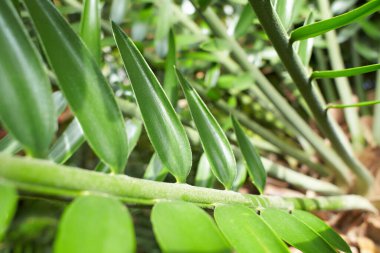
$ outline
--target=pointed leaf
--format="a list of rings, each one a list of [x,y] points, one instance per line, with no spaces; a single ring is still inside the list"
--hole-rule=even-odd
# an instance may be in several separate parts
[[[300,210],[293,210],[292,215],[298,219],[303,223],[312,229],[316,232],[323,238],[332,246],[337,249],[344,252],[351,252],[351,250],[347,243],[329,226],[324,222],[312,214],[308,212]]]
[[[192,160],[190,145],[184,129],[179,119],[164,92],[161,86],[141,54],[133,43],[120,28],[113,24],[113,31],[117,45],[124,62],[125,68],[131,81],[132,87],[150,140],[158,155],[163,163],[176,178],[180,182],[185,182],[186,178],[190,171]]]
[[[57,253],[111,253],[119,253],[135,252],[135,238],[132,220],[128,210],[118,201],[114,199],[98,196],[83,196],[78,198],[66,208],[59,225],[57,234],[54,245],[54,252]]]
[[[288,248],[270,227],[251,209],[245,206],[231,205],[222,205],[215,208],[214,216],[218,226],[227,239],[238,253],[248,253],[253,252],[268,253],[277,252],[275,253],[289,252]]]
[[[312,72],[311,78],[315,79],[320,78],[332,78],[345,77],[349,77],[357,75],[359,75],[380,70],[380,64],[371,64],[373,65],[369,65],[351,68],[339,70],[314,71],[313,74]]]
[[[167,252],[230,252],[229,246],[218,229],[210,216],[200,208],[193,204],[182,202],[163,202],[155,205],[152,210],[151,219],[155,236],[162,251]]]
[[[50,1],[44,0],[26,0],[25,4],[31,16],[50,63],[57,77],[58,83],[68,102],[74,114],[77,118],[83,130],[85,136],[88,142],[96,154],[107,164],[111,167],[114,172],[119,172],[123,170],[126,163],[128,150],[127,139],[123,119],[120,111],[116,103],[113,92],[107,82],[87,48],[54,7]]]
[[[84,0],[83,5],[83,11],[81,19],[80,35],[84,43],[92,54],[97,63],[100,63],[101,59],[101,42],[100,44],[101,36],[100,34],[101,30],[100,22],[101,24],[100,9],[100,4],[99,0]]]
[[[16,189],[12,186],[10,185],[0,184],[0,242],[1,242],[14,215],[16,210],[17,206],[18,197]]]
[[[178,97],[178,86],[174,68],[172,67],[176,65],[176,50],[175,39],[174,34],[172,30],[170,30],[168,41],[168,53],[166,57],[165,66],[165,73],[164,84],[163,86],[166,93],[172,105],[175,107],[177,103]]]
[[[2,0],[0,4],[0,81],[0,120],[9,133],[22,144],[28,154],[41,158],[46,156],[56,128],[54,109],[49,81],[41,60],[37,52],[23,27],[22,23],[10,0]]]
[[[249,139],[244,132],[237,120],[233,117],[231,117],[234,129],[240,149],[247,164],[247,169],[253,183],[262,195],[266,182],[266,172],[262,163],[261,158]]]
[[[222,129],[216,120],[206,106],[197,93],[184,78],[181,73],[177,70],[177,76],[186,97],[190,110],[193,119],[200,136],[203,148],[206,154],[214,174],[217,178],[227,189],[231,189],[234,180],[237,172],[236,163],[231,147]]]
[[[283,210],[269,208],[262,210],[261,215],[267,223],[278,235],[284,241],[305,253],[312,253],[319,252],[330,253],[336,253],[335,249],[334,249],[317,233],[309,227],[291,215],[287,212]]]
[[[305,26],[295,29],[291,34],[290,41],[295,42],[293,41],[301,40],[318,36],[327,32],[355,22],[380,10],[380,0],[373,0],[353,10],[348,12],[329,19],[324,20]]]

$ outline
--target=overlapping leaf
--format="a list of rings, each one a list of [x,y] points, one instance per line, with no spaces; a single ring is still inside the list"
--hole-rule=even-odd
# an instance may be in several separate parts
[[[121,113],[117,105],[112,91],[93,58],[87,48],[63,18],[49,1],[45,0],[29,0],[24,1],[32,19],[44,48],[48,59],[57,77],[58,83],[68,102],[73,112],[77,118],[83,130],[85,137],[96,154],[116,172],[122,171],[126,163],[127,155],[128,151],[127,138]]]
[[[41,60],[36,50],[29,39],[15,10],[10,0],[0,1],[0,56],[0,118],[2,122],[11,135],[19,141],[30,155],[38,157],[45,157],[46,155],[56,127],[55,117],[52,96],[49,82]]]
[[[191,168],[192,158],[190,145],[184,129],[180,121],[161,86],[141,54],[133,43],[120,28],[113,24],[113,30],[116,42],[124,62],[125,68],[131,81],[133,90],[150,140],[158,155],[163,163],[179,182],[185,182]]]

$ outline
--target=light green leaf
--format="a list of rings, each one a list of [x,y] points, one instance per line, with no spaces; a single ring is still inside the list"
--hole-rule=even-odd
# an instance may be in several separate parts
[[[58,83],[68,102],[74,114],[77,118],[83,130],[85,136],[88,142],[96,154],[117,173],[122,171],[126,163],[128,150],[127,139],[123,119],[120,111],[117,106],[113,92],[107,82],[87,48],[54,7],[50,1],[44,0],[26,0],[25,4],[31,16],[44,48],[48,59],[57,77]]]
[[[186,97],[193,120],[199,133],[202,145],[214,174],[217,178],[227,189],[231,189],[234,180],[237,172],[236,163],[231,147],[221,127],[208,109],[195,90],[184,78],[181,73],[177,69],[177,76]]]
[[[314,43],[314,39],[312,38],[309,39],[300,41],[299,43],[297,52],[304,66],[308,66],[311,58]],[[304,23],[304,25],[308,25],[314,22],[314,19],[313,12],[310,12],[310,13]]]
[[[245,164],[242,162],[237,162],[237,174],[234,181],[232,188],[233,191],[239,191],[239,190],[244,184],[246,180],[247,176],[247,170]]]
[[[149,163],[144,174],[143,178],[146,179],[156,181],[164,181],[168,173],[168,171],[162,163],[157,154],[158,153],[154,153],[151,158]]]
[[[129,8],[130,2],[129,0],[113,0],[112,2],[110,14],[110,19],[117,24],[118,24],[122,23],[126,15]]]
[[[247,164],[247,169],[253,183],[262,195],[266,182],[266,172],[257,151],[255,149],[250,140],[246,135],[237,120],[233,117],[231,117],[234,129],[240,149]]]
[[[344,252],[347,252],[351,253],[351,250],[347,243],[329,226],[324,222],[315,216],[307,212],[300,210],[293,210],[291,214],[316,232],[323,238],[332,246],[337,249]]]
[[[373,64],[371,65],[363,66],[345,69],[339,70],[314,71],[313,74],[312,72],[311,78],[315,79],[320,78],[329,78],[348,77],[358,75],[359,75],[380,70],[380,64]]]
[[[36,50],[23,27],[22,23],[10,0],[0,1],[0,46],[1,50],[0,65],[0,120],[9,133],[22,144],[28,154],[37,157],[46,157],[50,143],[56,129],[56,122],[53,103],[49,81],[41,60]]]
[[[141,112],[142,118],[150,140],[158,155],[163,163],[176,178],[178,182],[185,182],[191,168],[192,156],[189,142],[184,129],[180,121],[161,86],[141,54],[133,43],[117,25],[113,24],[113,31],[117,45],[124,62],[125,68],[131,81],[132,86],[137,103]]]
[[[175,253],[176,252],[230,252],[230,248],[210,216],[200,208],[193,204],[184,202],[163,202],[155,205],[152,210],[151,219],[153,226],[154,233],[163,252]]]
[[[229,51],[230,49],[230,44],[225,40],[224,39],[214,38],[215,39],[210,39],[202,43],[201,43],[199,47],[203,50],[210,52],[216,52],[225,51]]]
[[[16,211],[18,198],[17,192],[15,188],[13,186],[9,185],[1,184],[0,182],[0,242],[1,242],[14,215]]]
[[[297,3],[297,5],[301,4],[299,0],[298,1],[292,0],[278,0],[276,3],[276,11],[279,17],[284,28],[287,30],[291,27],[293,21],[294,15],[295,4]]]
[[[246,34],[246,33],[250,26],[251,28],[252,26],[253,20],[254,20],[256,16],[250,4],[246,4],[243,9],[241,13],[238,21],[236,25],[234,30],[234,34],[235,38],[239,38]]]
[[[97,63],[100,63],[101,59],[101,42],[100,44],[101,36],[101,28],[100,4],[99,0],[84,0],[83,6],[84,7],[81,19],[80,31],[80,35],[84,43],[92,54]]]
[[[115,199],[99,196],[83,196],[76,199],[66,208],[59,224],[58,230],[54,245],[54,253],[120,253],[135,252],[136,245],[132,219],[126,207]]]
[[[278,235],[284,241],[305,253],[313,253],[317,252],[332,253],[336,253],[335,249],[332,248],[319,234],[303,223],[296,218],[291,215],[287,212],[283,210],[269,208],[262,210],[261,215],[267,223]]]
[[[231,205],[221,205],[216,207],[214,214],[214,216],[218,226],[227,239],[238,253],[249,253],[253,252],[268,253],[272,253],[290,252],[286,246],[271,228],[251,209],[245,206]]]
[[[207,159],[207,154],[203,153],[199,161],[197,168],[195,179],[195,185],[200,187],[204,187],[211,188],[213,187],[215,181],[215,177],[211,171],[211,167]]]
[[[168,98],[173,106],[174,107],[176,106],[178,98],[178,86],[174,67],[172,67],[176,65],[176,51],[175,38],[174,34],[172,30],[171,29],[169,34],[168,41],[168,52],[166,57],[165,66],[165,73],[164,82],[163,86]]]
[[[332,30],[334,30],[357,21],[376,12],[380,10],[380,0],[373,0],[353,10],[335,17],[318,22],[305,26],[295,29],[291,34],[290,41],[295,42],[293,41],[301,40],[318,36]]]

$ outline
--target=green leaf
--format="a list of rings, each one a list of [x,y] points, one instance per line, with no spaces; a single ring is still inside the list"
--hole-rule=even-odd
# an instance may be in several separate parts
[[[311,78],[315,79],[320,78],[330,78],[347,77],[356,76],[354,75],[359,75],[380,70],[380,64],[373,64],[371,65],[363,66],[345,69],[339,70],[316,71],[312,72]]]
[[[28,0],[24,3],[28,9],[38,33],[46,53],[48,59],[57,77],[58,83],[68,102],[74,114],[77,118],[83,130],[86,139],[96,154],[117,173],[123,170],[127,160],[128,146],[123,119],[120,111],[117,106],[113,92],[107,82],[87,48],[54,7],[50,1],[44,0]]]
[[[92,54],[97,63],[100,63],[101,59],[101,36],[100,31],[101,33],[101,27],[100,4],[99,0],[84,0],[83,5],[84,7],[81,19],[80,31],[80,35],[84,43]]]
[[[230,49],[230,45],[227,40],[216,38],[212,39],[210,39],[202,43],[201,43],[199,47],[203,50],[210,52],[216,52],[225,51],[229,51]]]
[[[217,178],[227,189],[231,189],[234,180],[237,172],[236,163],[231,147],[222,129],[207,107],[194,89],[184,78],[181,73],[177,69],[177,76],[186,97],[193,120],[199,133],[202,145],[214,174]]]
[[[163,252],[168,252],[172,253],[177,252],[230,252],[230,248],[210,216],[200,208],[193,204],[182,202],[162,202],[155,205],[152,210],[151,219],[153,226],[154,233]]]
[[[132,86],[137,103],[141,112],[142,118],[150,140],[155,150],[163,163],[176,178],[178,182],[185,182],[186,178],[190,171],[192,162],[192,155],[189,142],[184,129],[175,111],[170,103],[161,86],[141,54],[133,43],[118,26],[113,23],[112,27],[116,42],[124,62],[125,68],[131,81]]]
[[[115,199],[98,196],[83,196],[78,198],[67,207],[60,222],[54,245],[54,253],[111,253],[118,253],[135,252],[136,245],[132,219],[127,209],[120,202]]]
[[[239,38],[246,34],[247,30],[252,26],[253,21],[256,17],[255,13],[252,8],[250,4],[249,3],[245,5],[241,13],[238,21],[236,25],[234,30],[234,34],[235,38]]]
[[[286,246],[271,228],[251,209],[245,206],[233,205],[221,205],[216,207],[214,214],[214,216],[218,226],[227,239],[238,253],[250,253],[252,252],[269,253],[276,252],[274,253],[289,252]]]
[[[301,40],[318,36],[332,30],[334,30],[357,21],[376,12],[380,10],[380,0],[373,0],[353,10],[335,17],[318,22],[305,26],[295,29],[291,34],[290,41],[295,42],[293,41]]]
[[[23,27],[22,23],[11,1],[4,0],[0,2],[0,46],[1,50],[0,65],[0,120],[9,133],[22,144],[28,154],[37,157],[45,157],[48,153],[48,148],[52,140],[56,127],[56,122],[50,84],[42,62],[36,50]]]
[[[313,49],[314,39],[310,38],[310,39],[300,41],[298,47],[297,52],[304,66],[308,66],[310,61]],[[310,12],[310,13],[304,23],[304,25],[308,25],[314,22],[314,17],[313,12]]]
[[[199,161],[197,168],[195,179],[195,185],[200,187],[204,187],[211,188],[213,187],[215,181],[215,177],[211,171],[211,167],[207,159],[207,154],[203,153]]]
[[[176,51],[175,38],[174,34],[172,30],[170,30],[168,41],[168,52],[166,57],[165,66],[165,74],[163,87],[172,105],[175,107],[177,103],[178,97],[178,88],[177,81],[175,73],[175,69],[172,67],[176,65]]]
[[[298,1],[292,0],[278,0],[276,3],[276,11],[279,17],[284,28],[287,30],[291,27],[294,17],[294,12],[296,1],[298,6],[301,4],[299,0]]]
[[[162,163],[157,154],[158,153],[154,153],[151,158],[149,163],[144,174],[143,178],[146,179],[156,181],[164,181],[168,173],[168,171]]]
[[[380,104],[380,100],[375,100],[373,101],[368,101],[362,102],[351,104],[330,104],[326,106],[326,110],[329,109],[337,109],[352,108],[356,108],[366,106],[368,106]]]
[[[348,252],[351,253],[351,250],[347,243],[329,226],[324,222],[315,216],[307,212],[300,210],[293,210],[291,214],[316,232],[323,238],[332,246],[337,249],[344,252]]]
[[[232,121],[235,133],[236,133],[237,140],[242,153],[247,165],[248,174],[249,174],[251,178],[253,183],[262,195],[266,182],[266,172],[262,163],[260,157],[258,153],[255,149],[247,135],[244,132],[237,120],[232,116],[231,117]]]
[[[1,242],[14,215],[16,211],[18,198],[17,192],[15,188],[13,186],[4,184],[0,184],[0,242]]]
[[[246,180],[247,176],[247,170],[245,164],[242,162],[237,162],[237,174],[234,181],[232,188],[233,191],[239,191],[239,190],[244,184]]]
[[[283,210],[269,208],[262,210],[261,215],[267,223],[279,236],[284,241],[305,253],[309,253],[322,252],[326,253],[330,252],[332,253],[336,253],[335,249],[332,248],[319,234],[303,223],[296,218],[291,215],[287,212]]]
[[[111,20],[117,24],[118,24],[122,23],[126,15],[129,8],[130,2],[129,0],[113,0],[112,2],[110,14],[110,20]]]

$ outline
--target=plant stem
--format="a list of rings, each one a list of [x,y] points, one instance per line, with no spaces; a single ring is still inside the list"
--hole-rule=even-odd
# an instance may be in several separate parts
[[[253,208],[268,207],[291,209],[295,208],[309,210],[350,210],[355,209],[371,211],[375,211],[374,207],[365,199],[358,196],[349,195],[332,197],[306,198],[288,198],[243,194],[230,191],[218,190],[192,186],[185,184],[164,183],[134,178],[123,175],[111,175],[85,170],[79,168],[57,165],[49,161],[27,158],[16,157],[0,154],[0,178],[7,183],[12,183],[21,190],[33,193],[57,197],[70,198],[85,194],[103,194],[115,197],[128,204],[133,204],[152,205],[161,201],[181,200],[191,202],[201,206],[211,208],[219,204],[239,204],[248,206]]]
[[[312,144],[312,145],[342,179],[343,177],[346,182],[351,182],[349,175],[350,174],[347,166],[337,154],[332,149],[325,145],[324,141],[318,136],[300,116],[279,93],[272,85],[269,81],[261,72],[261,71],[248,60],[248,56],[241,46],[239,45],[237,41],[226,33],[226,29],[223,24],[215,13],[211,8],[207,8],[202,14],[205,20],[216,35],[226,40],[231,46],[232,53],[237,61],[241,66],[245,70],[255,79],[259,88],[274,105],[284,118],[288,122],[307,140]],[[271,6],[270,1],[266,0],[267,4]],[[262,8],[261,12],[266,12],[268,11]],[[280,23],[275,24],[280,26]]]
[[[367,193],[373,181],[372,176],[354,155],[343,139],[341,134],[336,130],[329,113],[326,113],[322,105],[310,86],[309,78],[298,55],[294,51],[292,46],[289,42],[288,35],[282,26],[278,17],[270,2],[266,0],[250,0],[251,5],[252,5],[261,24],[266,32],[283,63],[303,96],[307,102],[320,128],[324,134],[331,142],[334,148],[345,162],[348,167],[357,175],[356,189],[354,189],[357,193],[365,194]],[[325,144],[321,147],[325,148]]]

